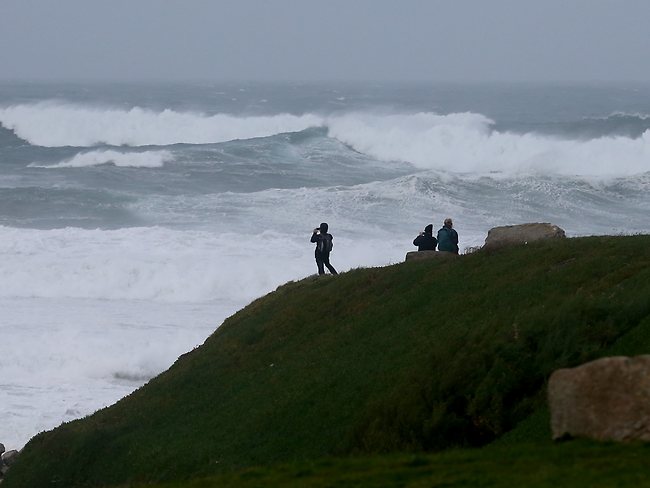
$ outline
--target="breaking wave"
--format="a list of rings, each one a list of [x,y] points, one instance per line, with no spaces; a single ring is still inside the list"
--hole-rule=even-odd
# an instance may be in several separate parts
[[[350,114],[329,120],[329,135],[361,152],[379,159],[407,161],[419,168],[463,173],[556,174],[562,175],[627,176],[650,171],[650,130],[644,131],[641,137],[607,136],[584,140],[578,139],[566,139],[533,133],[519,134],[508,132],[499,132],[492,129],[494,122],[483,115],[471,113],[439,115],[428,112],[408,115],[390,115]]]
[[[645,121],[650,120],[650,114],[647,114],[639,112],[630,112],[616,111],[604,117],[590,117],[590,119],[595,120],[622,120],[641,121]]]
[[[48,147],[72,146],[89,147],[101,144],[120,146],[170,145],[178,143],[201,144],[269,136],[274,134],[299,131],[322,124],[322,119],[313,115],[300,116],[285,114],[266,116],[239,117],[226,114],[209,115],[191,112],[179,112],[168,109],[157,111],[136,107],[127,110],[84,106],[52,102],[41,102],[36,104],[16,105],[0,109],[0,124],[31,144]]]
[[[0,124],[31,144],[45,146],[68,146],[89,147],[99,144],[118,146],[170,145],[179,143],[206,144],[300,132],[315,127],[326,127],[328,137],[335,138],[355,150],[379,160],[408,162],[418,168],[460,173],[551,174],[578,176],[629,176],[650,171],[650,129],[637,128],[635,133],[626,135],[613,132],[590,137],[561,137],[530,132],[518,133],[496,130],[494,121],[483,115],[475,113],[454,113],[443,115],[428,112],[395,114],[362,112],[323,116],[317,114],[256,116],[214,115],[168,110],[156,111],[135,107],[128,110],[99,108],[52,102],[0,108]],[[165,152],[133,154],[94,150],[60,163],[55,167],[86,166],[109,163],[145,167],[158,167],[170,158]],[[648,124],[643,115],[612,114],[608,120],[633,117],[637,123]]]
[[[52,165],[47,165],[31,164],[30,167],[36,167],[53,169],[58,168],[76,168],[89,167],[107,164],[112,164],[119,167],[150,168],[157,168],[161,167],[166,163],[174,160],[173,154],[169,151],[122,152],[111,150],[98,150],[79,153],[71,158]]]

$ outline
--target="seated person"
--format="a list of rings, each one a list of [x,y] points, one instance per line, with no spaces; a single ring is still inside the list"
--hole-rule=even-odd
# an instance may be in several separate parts
[[[433,225],[429,223],[424,229],[413,241],[413,245],[418,246],[418,251],[432,250],[436,250],[437,240],[432,234],[433,230]]]
[[[459,254],[458,239],[458,235],[455,229],[453,229],[453,222],[451,218],[446,218],[444,221],[443,227],[439,230],[437,235],[438,243],[438,250],[441,251],[451,252],[455,254]]]

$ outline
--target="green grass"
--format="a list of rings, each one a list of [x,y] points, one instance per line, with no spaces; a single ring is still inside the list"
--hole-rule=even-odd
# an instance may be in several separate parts
[[[263,488],[282,487],[345,488],[349,487],[378,488],[400,487],[409,488],[455,487],[510,488],[514,487],[541,488],[571,487],[576,488],[637,488],[650,484],[650,472],[647,468],[647,460],[650,455],[650,448],[642,445],[624,445],[602,444],[575,441],[567,444],[553,445],[549,442],[541,445],[524,444],[515,449],[494,448],[451,450],[436,454],[401,454],[367,457],[324,459],[276,466],[251,468],[232,473],[184,482],[175,482],[156,485],[139,485],[133,488]]]
[[[172,368],[110,408],[35,437],[28,443],[6,480],[5,487],[112,486],[129,483],[199,479],[249,468],[291,463],[302,467],[325,457],[353,458],[333,463],[376,463],[367,455],[400,452],[417,452],[485,446],[496,441],[494,449],[516,452],[524,443],[548,443],[548,414],[544,412],[546,379],[554,369],[578,364],[608,354],[638,354],[650,351],[650,236],[581,238],[539,243],[492,252],[479,252],[456,259],[404,263],[384,268],[360,269],[329,278],[311,278],[287,284],[229,318],[202,346],[178,359]],[[554,456],[552,444],[541,454]]]

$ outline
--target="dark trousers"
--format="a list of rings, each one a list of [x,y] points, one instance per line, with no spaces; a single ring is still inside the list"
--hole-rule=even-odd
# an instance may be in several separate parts
[[[331,274],[338,274],[334,267],[330,264],[329,259],[329,253],[319,253],[317,250],[315,253],[315,258],[318,269],[319,275],[325,274],[324,267],[327,267]]]

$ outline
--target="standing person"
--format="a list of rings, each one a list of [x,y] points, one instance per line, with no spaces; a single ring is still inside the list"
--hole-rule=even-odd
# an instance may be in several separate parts
[[[453,223],[451,218],[445,218],[443,226],[437,233],[438,247],[438,251],[444,251],[451,252],[457,254],[459,253],[458,242],[458,236],[457,232],[453,228]]]
[[[328,233],[328,223],[321,223],[319,228],[314,229],[311,239],[311,243],[316,243],[315,258],[319,275],[325,274],[324,267],[327,267],[331,274],[335,275],[338,274],[334,267],[329,263],[329,255],[333,248],[333,239],[332,235]]]
[[[435,250],[438,241],[432,234],[434,225],[430,224],[425,227],[423,232],[422,232],[414,239],[413,244],[414,246],[418,246],[418,251]]]

